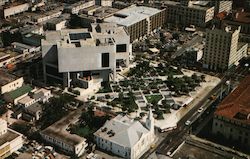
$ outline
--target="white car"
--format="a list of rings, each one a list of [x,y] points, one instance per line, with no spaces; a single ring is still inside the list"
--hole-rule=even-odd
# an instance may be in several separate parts
[[[203,108],[199,108],[198,111],[200,114],[203,110]]]
[[[191,124],[191,122],[192,121],[188,120],[185,122],[185,126],[186,124],[187,126]]]

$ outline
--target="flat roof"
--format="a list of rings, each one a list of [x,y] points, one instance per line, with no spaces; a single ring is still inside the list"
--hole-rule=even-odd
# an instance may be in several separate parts
[[[39,111],[42,111],[42,105],[38,103],[35,103],[31,105],[26,108],[29,112],[31,112],[35,113]]]
[[[161,10],[154,8],[142,6],[136,6],[134,5],[127,8],[121,10],[115,13],[113,16],[107,18],[106,17],[104,21],[114,23],[125,26],[130,26],[145,19],[154,15],[161,12]]]
[[[3,86],[18,79],[19,77],[16,76],[8,73],[0,70],[0,86]]]
[[[1,146],[6,143],[9,142],[10,142],[20,136],[20,134],[19,134],[14,131],[10,129],[7,129],[7,132],[5,134],[1,135],[0,136],[0,146]]]
[[[74,146],[79,144],[85,141],[86,139],[75,134],[71,134],[66,130],[70,124],[74,123],[78,120],[81,115],[82,111],[77,110],[72,112],[71,112],[66,116],[60,120],[50,126],[42,131],[41,133],[45,135],[49,136],[53,138],[55,138],[68,144],[69,145]]]
[[[30,85],[25,85],[21,87],[16,89],[16,90],[9,92],[6,94],[12,99],[16,99],[16,98],[21,96],[29,92],[33,89]]]
[[[226,118],[237,121],[242,123],[249,124],[250,124],[250,100],[250,75],[249,75],[244,79],[242,80],[238,87],[223,100],[220,104],[215,112],[215,115],[222,116],[225,118]]]

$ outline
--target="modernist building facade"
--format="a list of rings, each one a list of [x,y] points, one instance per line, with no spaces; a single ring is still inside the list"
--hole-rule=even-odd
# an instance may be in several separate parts
[[[118,24],[125,27],[129,33],[131,42],[132,42],[141,38],[149,34],[155,30],[162,27],[164,25],[165,21],[165,9],[161,10],[154,8],[147,7],[143,6],[137,6],[133,5],[129,7],[121,10],[109,17],[104,19],[105,22],[109,22]]]
[[[238,43],[240,30],[241,29],[240,25],[239,27],[226,26],[224,29],[220,29],[214,28],[211,31],[210,29],[206,31],[206,43],[204,53],[203,63],[203,67],[212,70],[216,70],[218,71],[227,69],[234,65],[237,65],[239,60],[243,58],[243,57],[247,55],[247,47],[248,45],[244,43]]]
[[[244,79],[234,91],[221,102],[216,111],[214,115],[213,122],[212,130],[213,134],[217,135],[221,135],[223,136],[230,141],[234,141],[239,144],[244,146],[245,147],[249,147],[250,145],[250,107],[249,103],[250,99],[250,76],[249,76]]]
[[[185,4],[181,3],[182,2],[169,1],[165,1],[163,5],[166,9],[166,22],[168,23],[172,23],[186,26],[193,25],[200,27],[206,27],[213,18],[214,16],[214,7],[209,5],[208,6],[208,2],[196,1],[191,1]]]
[[[97,82],[108,81],[111,71],[113,75],[111,79],[115,80],[116,76],[116,70],[123,67],[127,67],[129,63],[129,57],[132,52],[129,35],[123,27],[117,27],[116,24],[106,23],[100,24],[92,24],[92,32],[85,29],[76,29],[66,30],[47,32],[45,40],[42,40],[43,68],[44,66],[44,76],[46,83],[53,81],[63,84],[63,86],[68,87],[74,85],[81,87],[85,87],[90,82]]]
[[[135,121],[130,119],[126,116],[119,115],[104,124],[104,126],[94,133],[95,139],[97,146],[104,150],[109,151],[115,154],[124,158],[133,159],[137,159],[141,157],[150,147],[153,143],[155,139],[154,128],[154,120],[153,115],[151,109],[150,111],[144,127],[139,121]]]

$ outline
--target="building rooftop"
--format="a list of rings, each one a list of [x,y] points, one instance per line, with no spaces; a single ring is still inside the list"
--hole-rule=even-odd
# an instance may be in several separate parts
[[[0,135],[0,146],[1,146],[6,143],[9,142],[10,142],[20,136],[20,134],[10,129],[7,129],[7,133],[6,133],[2,135]]]
[[[34,48],[32,46],[21,43],[17,42],[13,42],[12,44],[15,48],[16,49],[21,50],[30,49]]]
[[[238,87],[223,100],[218,107],[215,113],[215,115],[222,116],[225,118],[236,121],[246,124],[250,124],[250,101],[250,76],[247,76],[246,78],[242,80]]]
[[[172,1],[165,1],[164,0],[163,5],[166,4],[164,5],[178,6],[183,7],[196,9],[201,10],[206,10],[210,8],[212,8],[208,6],[208,3],[210,2],[206,1],[199,1],[189,2],[188,5],[184,5],[180,2]]]
[[[133,6],[123,9],[115,13],[113,16],[104,19],[106,20],[103,21],[110,22],[125,26],[130,26],[134,24],[152,16],[160,12],[161,12],[161,10],[154,8],[147,7],[143,6],[137,6],[133,5]]]
[[[250,12],[249,12],[240,11],[235,14],[237,15],[233,17],[233,20],[241,23],[245,23],[250,24]]]
[[[31,105],[26,108],[29,112],[31,112],[35,113],[39,111],[42,111],[42,105],[38,103],[35,103]]]
[[[14,2],[4,5],[3,8],[6,9],[14,7],[25,4],[29,4],[23,1],[24,2],[20,2],[16,1],[17,2]]]
[[[0,86],[3,86],[7,84],[16,80],[17,79],[19,78],[14,75],[8,73],[0,70]]]
[[[55,138],[62,141],[67,144],[73,146],[77,145],[85,141],[86,139],[77,135],[73,134],[71,134],[66,130],[70,124],[77,122],[79,118],[80,117],[82,112],[78,110],[74,111],[69,113],[71,114],[69,114],[57,122],[50,126],[44,130],[43,129],[42,134],[49,136],[53,138]]]
[[[29,96],[25,96],[25,97],[19,100],[18,99],[18,103],[23,104],[25,104],[33,100],[35,100]]]
[[[16,98],[21,96],[29,92],[33,89],[30,85],[25,85],[21,87],[16,89],[16,90],[6,93],[7,95],[8,96],[12,99],[16,99]]]
[[[125,147],[131,147],[137,143],[140,139],[142,135],[147,133],[150,131],[144,127],[139,121],[135,121],[131,119],[130,120],[127,116],[123,116],[119,115],[109,121],[106,122],[102,128],[95,132],[95,135],[101,138],[103,138],[110,141],[111,142],[113,142]]]

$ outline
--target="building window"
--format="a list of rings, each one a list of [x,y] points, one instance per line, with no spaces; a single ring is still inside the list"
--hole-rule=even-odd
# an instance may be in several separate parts
[[[109,53],[102,53],[102,67],[109,67]]]
[[[120,44],[116,46],[116,52],[126,52],[126,44]]]

